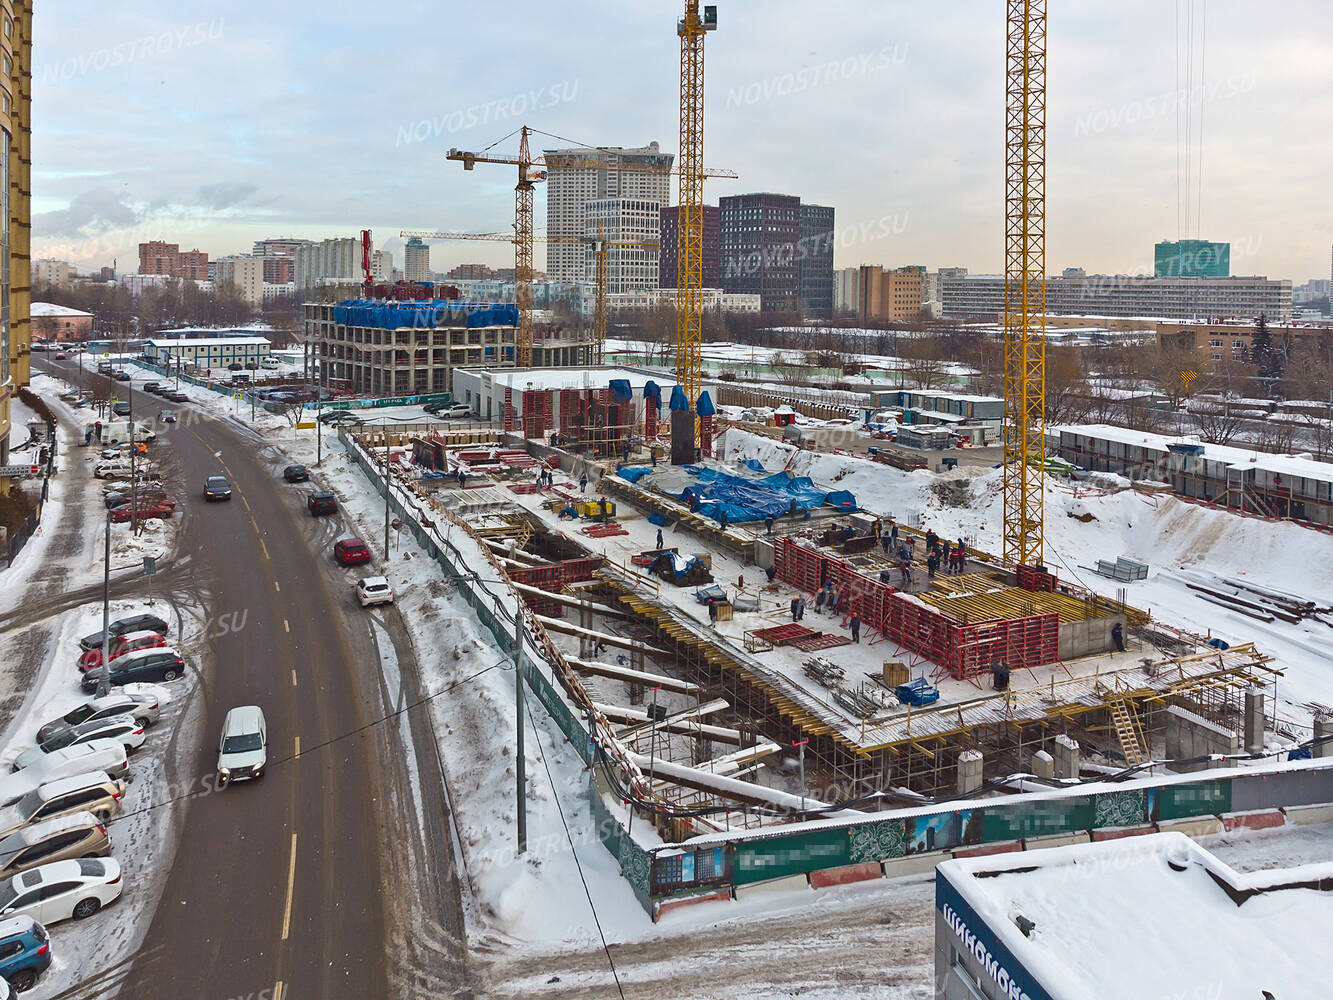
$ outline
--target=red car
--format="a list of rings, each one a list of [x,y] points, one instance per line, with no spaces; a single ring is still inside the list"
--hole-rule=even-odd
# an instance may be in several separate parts
[[[341,566],[349,566],[367,563],[371,562],[371,553],[365,542],[358,538],[347,538],[337,542],[334,547],[334,558]]]
[[[137,508],[137,515],[138,519],[170,518],[174,510],[175,505],[174,501],[168,500],[155,501],[140,503]],[[134,509],[130,503],[111,509],[110,516],[112,523],[126,522],[130,520]]]
[[[149,630],[143,630],[124,634],[112,640],[108,657],[113,661],[127,653],[145,649],[166,647],[167,641],[163,635]],[[85,673],[100,666],[102,654],[100,647],[84,652],[77,661],[81,672]]]

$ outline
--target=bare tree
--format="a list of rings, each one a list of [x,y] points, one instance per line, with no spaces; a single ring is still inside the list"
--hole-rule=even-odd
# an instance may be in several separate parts
[[[924,337],[900,341],[899,355],[903,362],[903,372],[919,388],[927,391],[935,388],[942,383],[947,372],[948,364],[942,345],[938,338]]]

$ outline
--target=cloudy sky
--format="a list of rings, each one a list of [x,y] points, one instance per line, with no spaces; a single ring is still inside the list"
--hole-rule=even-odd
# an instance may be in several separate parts
[[[633,0],[431,2],[197,5],[138,0],[133,5],[47,0],[37,5],[34,65],[34,255],[134,270],[138,241],[159,238],[222,255],[269,236],[339,237],[372,227],[377,246],[400,248],[399,229],[500,230],[513,225],[511,169],[479,167],[470,175],[443,157],[451,146],[479,150],[523,124],[584,144],[677,146],[679,1]],[[1237,0],[1207,2],[1205,41],[1195,44],[1194,164],[1188,223],[1178,211],[1177,12],[1192,0],[1120,0],[1098,3],[1053,1],[1048,78],[1048,271],[1074,265],[1106,274],[1150,272],[1153,241],[1185,234],[1232,242],[1233,273],[1294,278],[1329,277],[1333,229],[1329,124],[1333,119],[1333,5],[1326,0],[1286,0],[1270,9]],[[905,0],[725,0],[707,46],[706,163],[735,170],[741,179],[710,181],[707,196],[774,190],[837,208],[837,266],[925,264],[992,272],[1002,269],[1004,20],[999,0],[930,4]],[[464,261],[513,262],[505,244],[437,243],[431,260],[436,270]]]

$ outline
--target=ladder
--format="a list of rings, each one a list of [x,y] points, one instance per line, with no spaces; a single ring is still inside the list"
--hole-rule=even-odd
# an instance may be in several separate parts
[[[1148,762],[1148,755],[1145,739],[1138,719],[1132,705],[1122,696],[1108,693],[1105,697],[1105,703],[1123,755],[1128,764],[1135,766]]]

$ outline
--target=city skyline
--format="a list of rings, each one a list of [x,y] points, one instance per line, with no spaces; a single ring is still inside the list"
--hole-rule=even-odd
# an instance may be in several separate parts
[[[45,119],[35,136],[34,255],[129,269],[141,242],[158,238],[207,249],[212,257],[247,251],[254,240],[288,232],[314,240],[374,229],[376,244],[402,254],[401,227],[499,232],[512,224],[512,175],[498,168],[468,174],[443,159],[449,146],[478,150],[525,123],[549,133],[542,146],[677,144],[675,4],[590,10],[587,31],[563,33],[553,47],[554,14],[537,3],[454,11],[451,24],[477,41],[443,67],[399,28],[434,12],[428,5],[405,4],[397,17],[368,25],[351,6],[326,5],[316,20],[278,10],[190,18],[171,8],[101,9],[57,28],[50,10],[37,10],[33,87]],[[1001,266],[1003,13],[975,4],[928,12],[904,4],[832,4],[813,22],[794,4],[720,4],[719,30],[708,39],[706,161],[741,177],[709,182],[706,199],[771,190],[837,209],[836,266],[923,264],[997,273]],[[1048,272],[1079,265],[1092,273],[1151,273],[1154,242],[1194,235],[1233,244],[1232,273],[1306,280],[1326,276],[1333,222],[1319,212],[1323,161],[1317,155],[1333,74],[1332,11],[1313,3],[1292,4],[1281,19],[1253,20],[1235,4],[1212,5],[1204,84],[1201,224],[1182,232],[1176,218],[1175,34],[1171,9],[1144,2],[1105,11],[1057,10],[1051,18],[1048,127]],[[505,244],[443,243],[431,251],[436,271],[467,260],[505,267],[513,257]],[[205,100],[186,81],[214,75],[231,80],[226,98]],[[504,74],[476,54],[511,51]],[[597,51],[613,37],[625,60],[598,60]],[[537,185],[537,215],[544,218],[545,196]],[[316,139],[337,139],[335,156]]]

